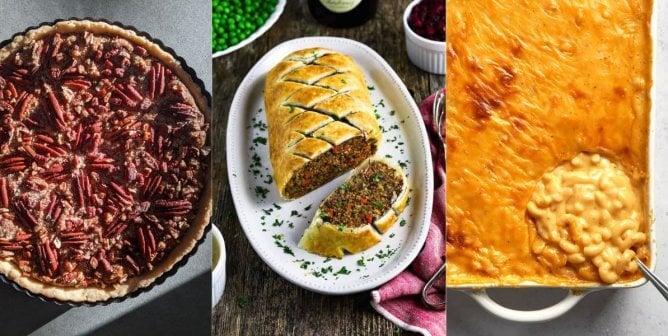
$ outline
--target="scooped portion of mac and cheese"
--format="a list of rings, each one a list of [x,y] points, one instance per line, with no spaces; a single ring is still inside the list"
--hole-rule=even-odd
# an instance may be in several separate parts
[[[527,217],[535,224],[537,234],[532,244],[532,251],[540,262],[551,269],[560,269],[568,264],[576,270],[580,276],[588,280],[615,283],[624,272],[635,273],[637,269],[634,247],[640,247],[647,239],[646,234],[640,231],[641,214],[640,201],[627,174],[614,162],[598,154],[581,153],[552,171],[545,174],[536,186],[532,197],[527,206]]]

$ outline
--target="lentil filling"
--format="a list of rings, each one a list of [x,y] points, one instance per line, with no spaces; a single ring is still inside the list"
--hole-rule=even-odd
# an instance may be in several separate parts
[[[377,144],[375,140],[367,139],[361,136],[357,136],[333,148],[307,163],[294,174],[286,187],[286,195],[291,198],[298,198],[316,189],[347,171],[359,165],[365,159],[369,157],[375,152]]]
[[[339,186],[337,190],[329,196],[320,209],[323,220],[341,228],[353,228],[371,224],[390,210],[393,202],[402,191],[403,183],[402,179],[395,175],[396,171],[382,162],[375,161],[370,163],[367,167]]]

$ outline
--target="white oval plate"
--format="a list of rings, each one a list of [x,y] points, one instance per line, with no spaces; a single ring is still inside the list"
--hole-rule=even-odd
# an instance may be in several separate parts
[[[286,4],[286,0],[279,0],[273,13],[269,17],[265,23],[261,26],[254,32],[245,39],[241,41],[235,45],[231,46],[224,50],[216,52],[212,54],[212,59],[228,54],[241,48],[247,45],[262,35],[274,25],[279,18],[283,11]]]
[[[328,294],[348,294],[372,289],[386,282],[404,270],[417,255],[426,239],[432,206],[433,184],[433,173],[427,134],[417,106],[403,83],[387,63],[374,51],[361,43],[347,39],[330,37],[307,37],[284,42],[267,53],[248,73],[237,90],[231,105],[227,131],[227,158],[228,176],[234,202],[241,225],[252,246],[262,259],[282,277],[299,286],[316,292]],[[321,257],[298,248],[297,244],[322,200],[338,186],[349,174],[344,175],[297,200],[285,201],[280,198],[271,177],[272,171],[268,151],[263,92],[266,73],[278,62],[293,51],[312,47],[330,48],[351,56],[361,68],[370,88],[372,102],[376,108],[383,137],[377,156],[400,162],[408,176],[411,192],[411,200],[395,225],[383,235],[383,241],[362,253],[344,256],[341,260]]]

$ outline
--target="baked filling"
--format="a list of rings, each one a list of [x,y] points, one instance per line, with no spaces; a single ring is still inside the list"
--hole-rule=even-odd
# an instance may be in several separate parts
[[[304,234],[299,244],[301,248],[323,256],[342,258],[345,250],[350,253],[357,253],[367,249],[381,241],[382,237],[379,233],[385,233],[391,228],[407,204],[408,200],[408,190],[406,177],[400,167],[385,160],[370,159],[354,171],[352,175],[324,200],[320,206],[311,224]]]
[[[107,24],[87,23],[94,31],[72,31],[61,33],[50,27],[41,27],[36,39],[22,39],[15,45],[2,49],[0,56],[0,172],[0,259],[13,263],[24,277],[60,287],[83,288],[112,288],[159,265],[181,241],[196,217],[207,179],[208,151],[206,147],[208,125],[188,88],[171,69],[143,46],[110,32]]]
[[[287,56],[268,73],[265,85],[265,103],[269,136],[269,148],[275,182],[282,198],[289,199],[298,198],[330,181],[345,172],[354,168],[376,152],[381,137],[381,133],[370,100],[369,92],[362,72],[350,57],[329,49],[313,48],[293,52]]]
[[[288,198],[297,198],[323,185],[344,173],[352,168],[357,166],[365,159],[372,155],[376,150],[376,144],[374,140],[367,140],[362,136],[358,136],[347,141],[338,146],[331,147],[331,149],[308,162],[298,170],[294,174],[286,186],[285,192]]]
[[[321,218],[336,225],[342,230],[346,228],[353,228],[374,223],[379,218],[391,209],[392,203],[402,192],[404,185],[402,178],[395,175],[395,170],[379,161],[372,161],[367,167],[339,186],[325,201],[320,208]]]
[[[447,48],[446,139],[448,168],[446,209],[447,237],[446,254],[448,262],[447,283],[454,286],[499,285],[513,286],[528,281],[546,285],[588,286],[598,283],[621,283],[634,281],[642,276],[629,261],[634,253],[644,261],[649,261],[648,162],[652,43],[650,32],[652,0],[582,2],[573,0],[555,1],[447,0]],[[559,186],[576,196],[545,199],[557,187],[545,182],[545,176],[561,179]],[[604,190],[605,186],[591,180],[597,174],[610,177],[620,194],[616,196]],[[590,198],[603,191],[601,202],[623,203],[622,209],[610,209]],[[571,188],[565,179],[570,175],[589,176]],[[588,162],[589,168],[575,168],[574,160]],[[598,164],[591,163],[597,152],[601,156]]]

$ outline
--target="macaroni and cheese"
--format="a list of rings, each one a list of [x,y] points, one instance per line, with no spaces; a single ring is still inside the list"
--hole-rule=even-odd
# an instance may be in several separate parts
[[[652,46],[650,31],[652,0],[613,1],[543,0],[447,0],[447,84],[446,101],[447,193],[446,204],[447,248],[447,283],[451,286],[499,285],[510,286],[530,281],[545,285],[586,286],[602,283],[634,281],[642,276],[630,260],[635,255],[649,263],[648,155]],[[585,169],[607,176],[611,185],[595,183],[590,176],[574,187],[567,181],[586,174]],[[562,176],[558,186],[577,195],[577,199],[552,195],[554,186],[544,180]],[[578,161],[589,168],[576,167]]]
[[[646,240],[646,234],[639,231],[642,211],[629,177],[617,166],[608,159],[596,154],[581,153],[553,171],[544,175],[534,190],[533,196],[527,205],[527,215],[535,224],[535,228],[538,234],[532,245],[532,249],[541,263],[558,273],[563,266],[571,265],[582,278],[593,281],[601,280],[607,283],[615,283],[624,272],[635,273],[638,267],[634,259],[636,254],[633,248],[640,248]]]

